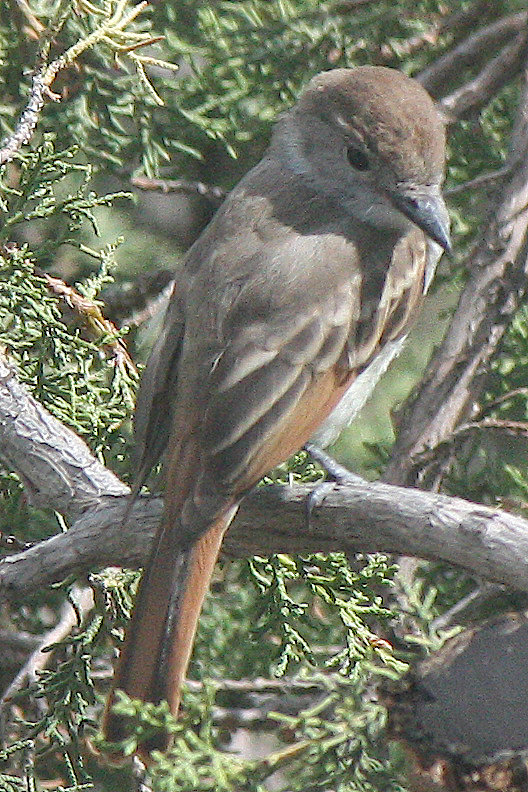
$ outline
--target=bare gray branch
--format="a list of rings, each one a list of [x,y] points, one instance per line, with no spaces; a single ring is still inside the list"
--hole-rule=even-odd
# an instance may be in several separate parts
[[[74,521],[86,509],[97,503],[103,494],[119,496],[127,492],[128,488],[93,456],[88,447],[76,434],[50,415],[37,401],[30,396],[26,388],[17,380],[13,367],[0,354],[0,457],[7,466],[17,472],[25,484],[30,502],[36,506],[53,508]]]
[[[311,489],[306,486],[258,488],[245,499],[224,544],[225,555],[243,558],[256,553],[333,551],[397,553],[448,561],[486,579],[528,592],[528,522],[516,516],[459,499],[380,483],[370,483],[354,477],[351,483],[334,487],[308,523],[306,516],[306,499]],[[122,524],[128,488],[98,462],[79,438],[47,413],[17,380],[12,369],[0,358],[0,454],[23,478],[36,501],[54,507],[76,521],[69,531],[4,559],[0,567],[0,591],[7,599],[19,599],[74,572],[111,565],[140,566],[147,558],[150,542],[160,521],[162,499],[143,497],[135,504],[124,531]]]
[[[243,502],[239,513],[226,537],[223,550],[227,557],[240,557],[277,552],[382,552],[404,554],[453,563],[485,579],[502,583],[519,590],[528,591],[528,521],[514,515],[455,498],[374,482],[358,482],[337,486],[326,497],[323,504],[307,523],[305,504],[311,489],[307,486],[257,488]],[[0,566],[0,591],[8,599],[17,599],[81,570],[109,565],[140,566],[147,558],[150,542],[158,526],[162,507],[162,499],[142,497],[132,511],[125,531],[120,525],[126,498],[104,498],[98,507],[86,512],[70,530],[21,553],[6,558]]]

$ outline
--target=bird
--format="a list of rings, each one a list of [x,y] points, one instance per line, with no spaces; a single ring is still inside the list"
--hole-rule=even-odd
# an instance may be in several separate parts
[[[118,689],[143,702],[167,702],[176,715],[201,609],[225,534],[245,494],[270,470],[300,449],[311,437],[327,445],[363,404],[393,357],[398,353],[424,299],[441,253],[450,250],[449,218],[441,190],[445,168],[445,121],[432,99],[416,80],[387,67],[362,66],[324,71],[311,79],[292,107],[278,118],[262,160],[240,180],[187,254],[182,273],[172,293],[163,325],[143,373],[135,413],[135,431],[138,455],[135,495],[158,460],[165,456],[164,512],[139,589],[104,715],[103,733],[110,742],[122,741],[126,733],[124,719],[112,710]],[[138,749],[144,755],[167,746],[166,734],[147,739]]]

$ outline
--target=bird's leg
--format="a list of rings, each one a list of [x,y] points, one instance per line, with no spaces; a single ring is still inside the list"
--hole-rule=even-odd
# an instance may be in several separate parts
[[[365,479],[350,471],[338,462],[321,448],[311,443],[306,443],[304,446],[305,451],[323,468],[328,475],[329,479],[315,486],[310,493],[305,503],[306,517],[309,527],[312,514],[315,508],[320,507],[329,493],[334,489],[335,485],[358,484],[364,483]]]
[[[350,471],[345,467],[339,463],[331,456],[318,446],[309,442],[304,445],[305,451],[317,462],[319,463],[334,482],[340,484],[358,484],[366,481],[362,477]]]

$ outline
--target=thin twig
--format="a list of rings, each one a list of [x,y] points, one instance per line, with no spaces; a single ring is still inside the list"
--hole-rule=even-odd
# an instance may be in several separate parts
[[[206,198],[216,208],[220,206],[228,193],[218,186],[208,185],[199,181],[189,181],[181,179],[175,180],[170,180],[154,179],[141,176],[136,176],[131,179],[131,184],[135,187],[142,190],[159,191],[165,193],[176,192],[194,195],[199,195]]]
[[[43,651],[48,647],[64,640],[78,623],[78,615],[70,602],[66,601],[62,606],[58,623],[40,639],[38,648],[30,655],[19,672],[9,685],[0,699],[0,710],[9,704],[15,694],[23,687],[35,681],[40,671],[47,667],[53,655],[51,651]],[[87,587],[74,587],[71,594],[75,599],[78,611],[84,618],[94,605],[92,590]]]
[[[339,1],[328,7],[328,13],[347,14],[352,11],[361,6],[372,4],[380,0],[337,0]]]
[[[498,397],[489,403],[487,406],[488,409],[493,408],[502,404],[512,398],[519,396],[528,396],[528,387],[519,387],[508,392]]]
[[[98,340],[104,337],[106,345],[114,357],[116,366],[134,374],[138,373],[123,340],[118,337],[118,331],[111,321],[104,317],[98,304],[82,295],[62,280],[44,273],[39,273],[46,281],[51,291],[65,301],[68,306],[81,316],[93,336]]]
[[[422,33],[396,43],[383,43],[379,49],[379,57],[376,57],[376,63],[390,62],[396,53],[399,58],[411,55],[424,47],[436,44],[440,35],[445,31],[449,23],[450,16],[447,18],[441,15],[441,10],[437,18],[426,31]]]
[[[315,675],[309,679],[290,677],[285,677],[272,679],[261,677],[237,680],[226,678],[215,680],[214,684],[217,689],[221,691],[253,694],[279,691],[298,692],[324,687],[331,687],[349,682],[341,674],[331,673]],[[204,683],[193,680],[187,680],[186,685],[189,689],[197,692],[203,689]]]
[[[485,430],[492,430],[514,436],[528,437],[528,422],[522,421],[514,421],[488,418],[465,423],[455,428],[452,432],[433,447],[424,450],[421,454],[417,454],[414,460],[415,465],[421,467],[421,477],[425,475],[430,468],[436,469],[441,468],[446,470],[454,456],[458,444],[471,434]]]
[[[512,169],[513,165],[509,163],[508,164],[499,169],[478,176],[463,183],[444,190],[444,195],[451,196],[469,190],[479,189],[484,186],[503,180],[508,176]]]
[[[460,436],[471,432],[489,429],[497,430],[516,435],[528,436],[528,421],[517,421],[489,418],[485,418],[479,421],[469,422],[461,425],[455,429],[451,436],[453,440]]]
[[[442,20],[442,33],[450,32],[460,40],[465,34],[466,30],[474,30],[475,26],[494,13],[494,4],[493,0],[475,0],[466,7],[463,7],[446,16]]]
[[[16,125],[13,134],[4,141],[0,153],[0,165],[7,163],[14,157],[21,147],[29,142],[36,126],[46,98],[58,99],[58,97],[50,92],[49,86],[53,80],[49,79],[52,73],[44,69],[42,69],[32,77],[32,86],[28,103]],[[56,71],[53,75],[54,78],[60,67],[56,62]],[[48,84],[45,79],[46,74],[49,80]]]
[[[460,600],[451,608],[440,616],[433,620],[431,624],[431,630],[438,631],[446,630],[455,625],[465,624],[475,619],[476,615],[481,612],[484,605],[496,600],[498,596],[503,595],[506,591],[505,587],[494,583],[484,582]]]

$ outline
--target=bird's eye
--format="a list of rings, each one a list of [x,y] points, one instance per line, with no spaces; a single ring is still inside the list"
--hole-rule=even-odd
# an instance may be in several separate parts
[[[369,160],[367,156],[364,152],[357,148],[350,145],[347,149],[347,157],[348,161],[352,167],[356,170],[361,171],[365,171],[369,169],[370,165]]]

